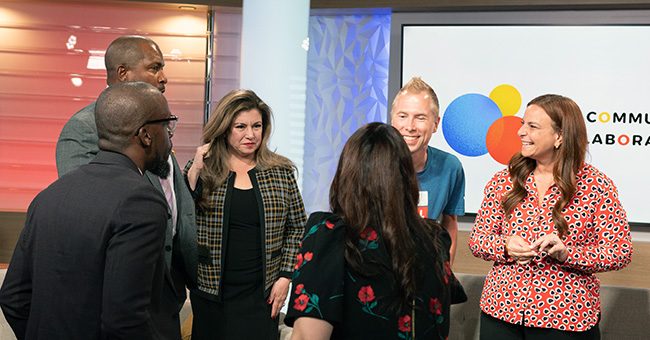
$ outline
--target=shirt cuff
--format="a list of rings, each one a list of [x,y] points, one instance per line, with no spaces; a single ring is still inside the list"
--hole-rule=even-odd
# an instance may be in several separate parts
[[[288,279],[291,280],[293,275],[293,272],[281,271],[279,273],[279,277],[283,277]]]

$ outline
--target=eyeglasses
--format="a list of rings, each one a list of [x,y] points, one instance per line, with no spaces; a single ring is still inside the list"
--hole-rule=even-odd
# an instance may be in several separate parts
[[[171,138],[171,136],[173,136],[176,126],[178,119],[178,117],[174,115],[169,116],[171,117],[161,119],[149,120],[144,122],[136,131],[136,135],[137,135],[140,129],[146,125],[150,124],[161,123],[166,123],[165,126]]]

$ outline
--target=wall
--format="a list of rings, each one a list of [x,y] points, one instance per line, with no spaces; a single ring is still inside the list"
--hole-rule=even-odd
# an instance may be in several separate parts
[[[311,9],[320,9],[329,8],[336,9],[355,8],[390,8],[394,11],[438,11],[461,10],[500,10],[523,9],[627,9],[650,8],[650,1],[646,0],[357,0],[353,1],[345,0],[310,0]],[[243,0],[191,0],[186,2],[198,4],[237,7],[242,7]],[[175,0],[141,0],[152,2],[175,2]]]
[[[210,75],[210,81],[211,91],[209,101],[210,108],[213,108],[222,97],[231,90],[240,87],[241,44],[242,22],[242,13],[241,8],[225,8],[221,7],[215,9],[213,12],[214,21],[212,27],[213,34],[212,71]]]
[[[165,72],[169,81],[165,95],[172,110],[180,119],[173,141],[177,158],[183,165],[194,152],[203,122],[205,58],[207,35],[207,8],[203,7],[192,11],[184,11],[175,6],[143,6],[139,4],[86,3],[23,1],[21,2],[0,2],[0,121],[0,211],[24,212],[35,195],[57,178],[54,158],[55,146],[60,130],[71,115],[94,100],[106,86],[103,59],[104,50],[113,39],[124,34],[148,35],[159,44],[166,61]]]
[[[310,48],[308,53],[307,92],[307,102],[305,116],[305,143],[303,197],[307,212],[329,209],[328,199],[329,187],[337,166],[339,155],[345,142],[357,128],[369,122],[386,121],[390,25],[390,12],[384,12],[356,15],[311,15],[309,25]]]
[[[305,153],[305,177],[312,176],[304,182],[313,184],[304,188],[303,194],[308,211],[327,209],[327,199],[330,183],[342,145],[356,128],[368,121],[385,120],[388,100],[386,92],[388,52],[376,45],[378,41],[388,42],[388,28],[390,24],[390,15],[385,12],[343,15],[317,14],[310,17],[310,28],[311,46],[308,57],[308,91],[305,136],[305,145],[311,151]],[[215,68],[212,74],[212,104],[230,89],[239,86],[238,48],[239,44],[241,12],[236,9],[217,9],[215,16],[215,49],[212,57],[215,62]],[[637,234],[633,236],[635,249],[632,265],[620,272],[601,274],[604,284],[625,285],[650,288],[650,272],[645,264],[650,260],[650,243]],[[0,213],[0,262],[7,262],[18,234],[24,222],[24,213]],[[455,270],[467,273],[486,274],[491,264],[472,257],[465,245],[468,232],[472,224],[471,218],[463,218],[461,225],[460,243]],[[363,73],[365,78],[352,76]],[[67,114],[73,114],[74,106]],[[363,113],[357,115],[351,112]]]

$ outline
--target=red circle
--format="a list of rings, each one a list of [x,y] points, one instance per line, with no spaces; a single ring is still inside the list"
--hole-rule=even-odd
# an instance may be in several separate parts
[[[626,145],[628,144],[630,139],[629,138],[627,135],[623,134],[621,134],[618,138],[618,143],[621,145]],[[623,144],[622,140],[625,139],[625,141]]]
[[[502,164],[507,165],[513,155],[521,150],[521,141],[517,133],[518,130],[522,125],[520,117],[514,116],[506,116],[498,119],[489,127],[486,138],[486,145],[489,153],[493,159]]]

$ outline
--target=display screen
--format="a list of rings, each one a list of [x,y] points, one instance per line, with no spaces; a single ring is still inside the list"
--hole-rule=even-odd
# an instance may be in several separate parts
[[[589,142],[587,160],[611,178],[617,187],[620,199],[630,222],[650,224],[650,210],[644,197],[650,189],[650,63],[650,26],[637,24],[582,24],[578,25],[556,24],[427,24],[401,24],[400,84],[392,84],[391,90],[398,88],[413,76],[419,76],[433,87],[439,97],[441,121],[438,131],[432,137],[430,145],[456,155],[462,162],[466,177],[466,212],[475,213],[480,206],[485,185],[496,172],[505,168],[509,157],[520,148],[516,132],[528,102],[539,95],[551,93],[570,97],[580,106],[586,122]]]

